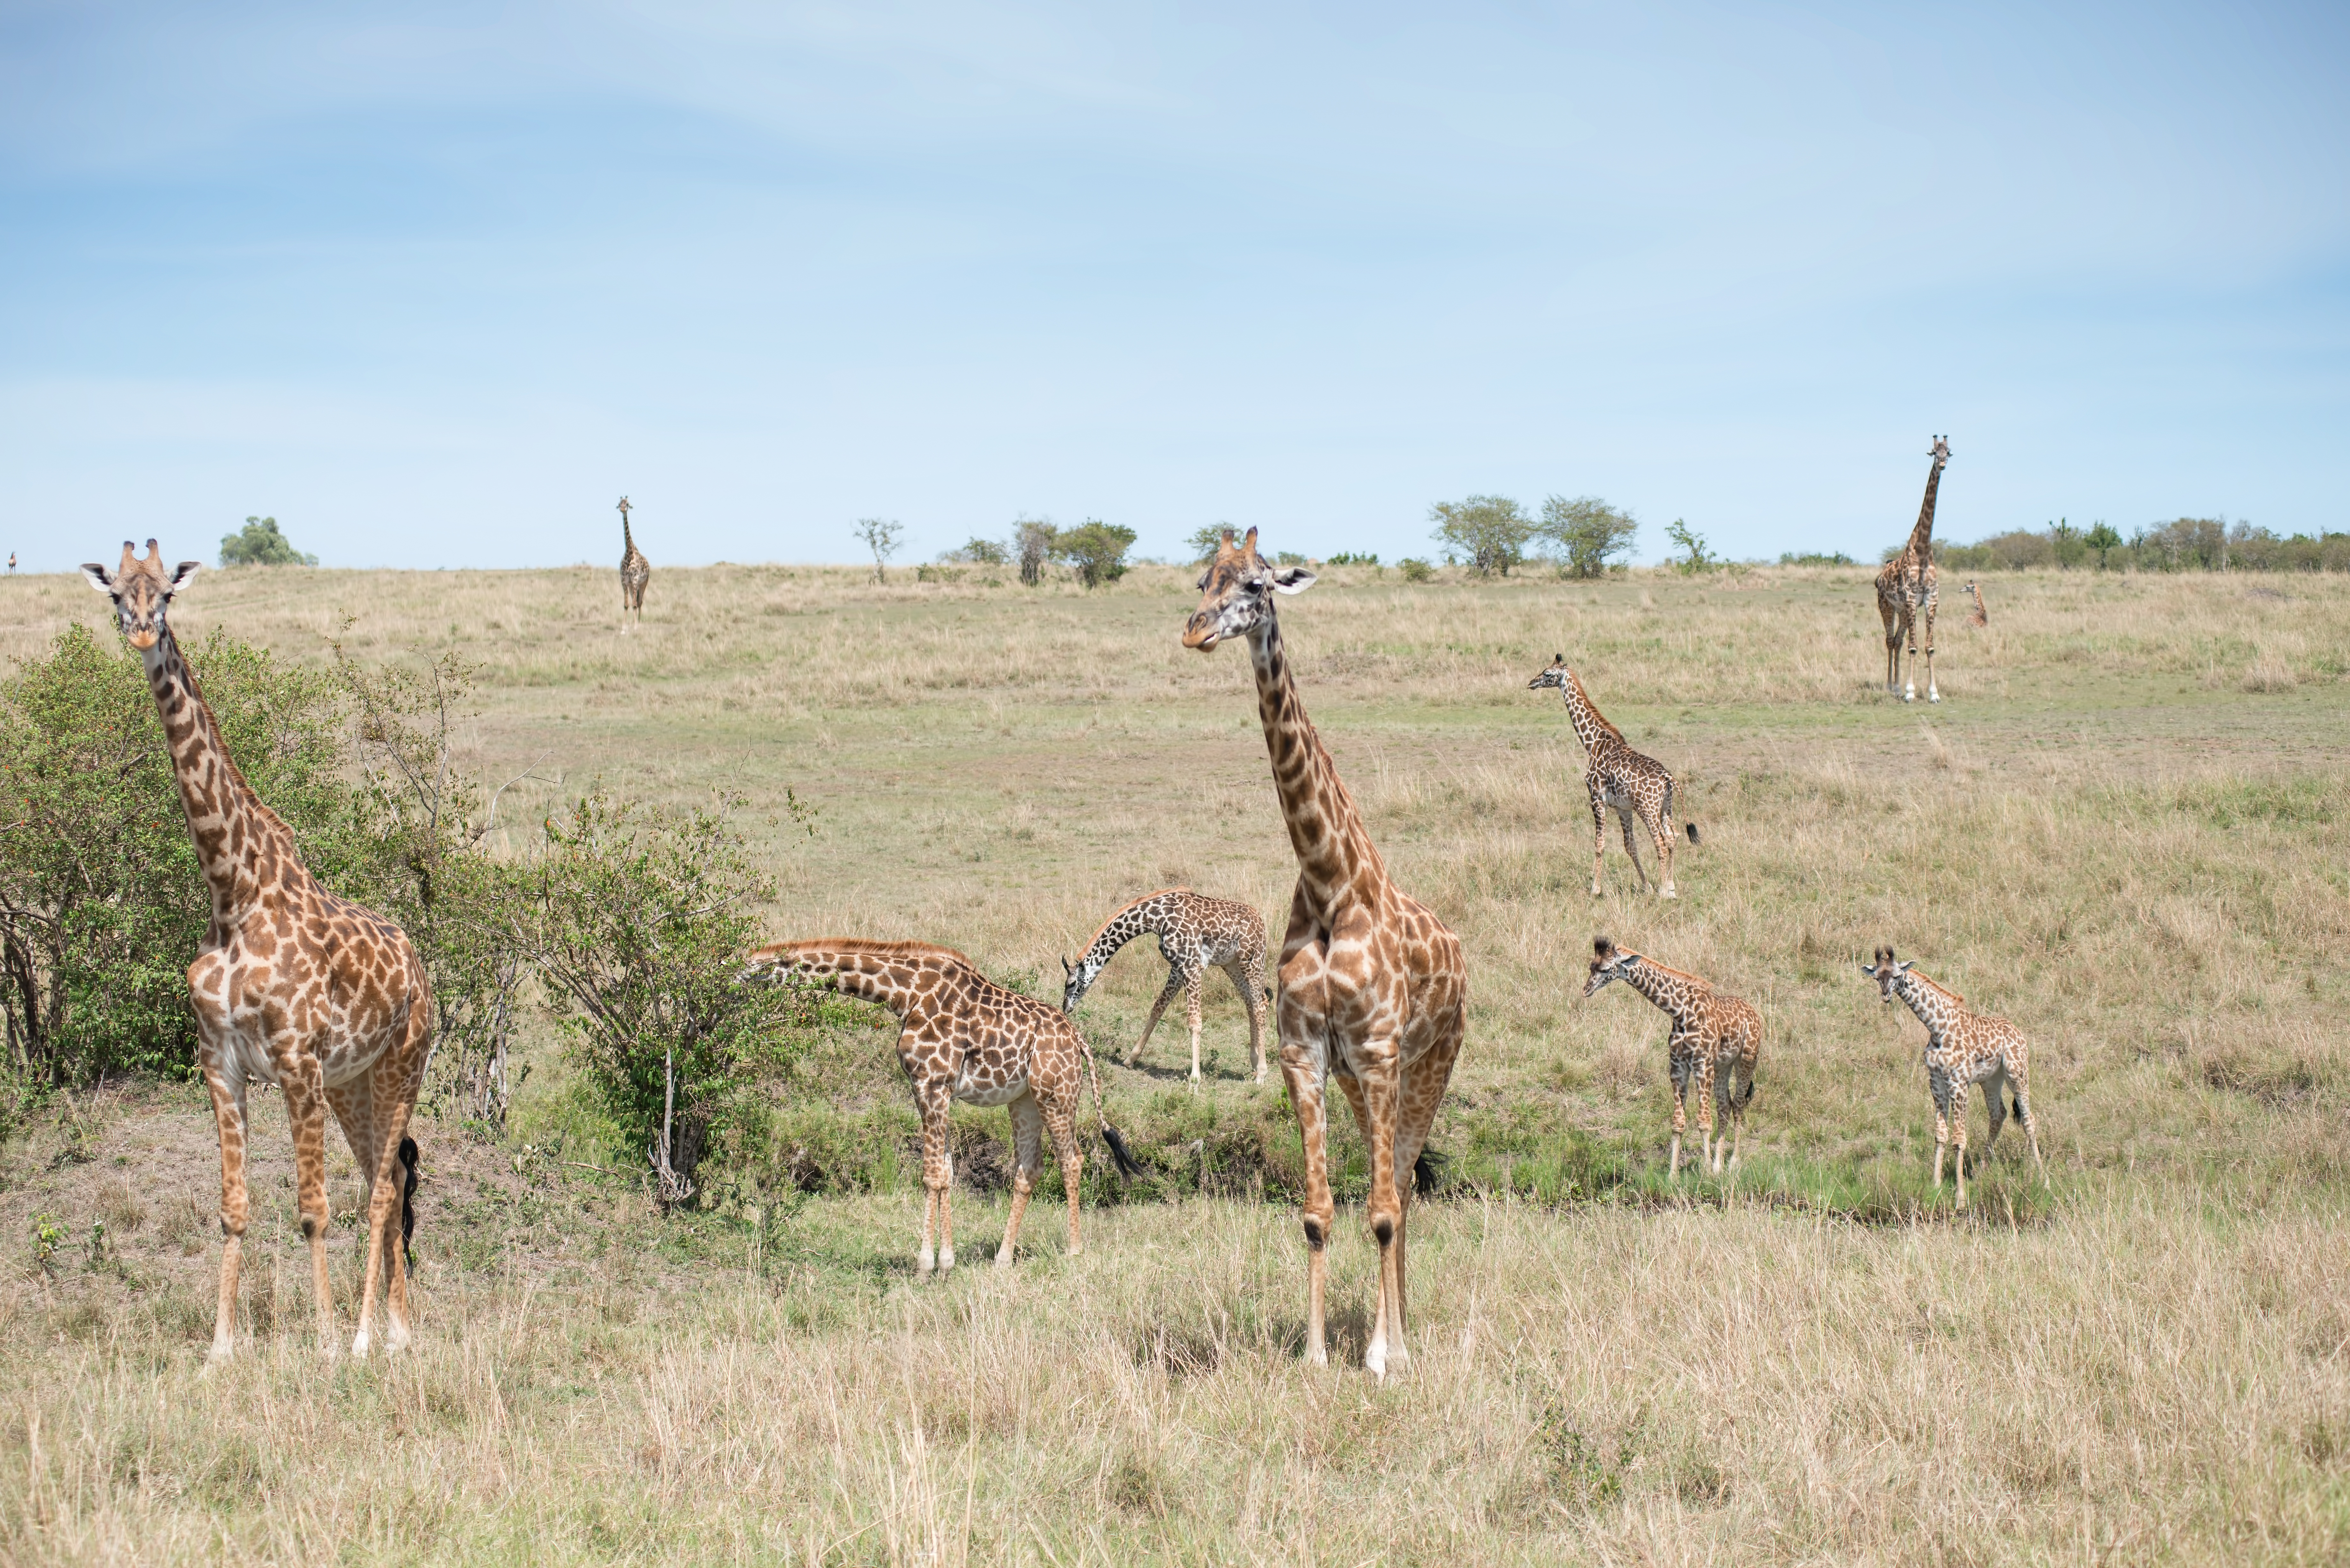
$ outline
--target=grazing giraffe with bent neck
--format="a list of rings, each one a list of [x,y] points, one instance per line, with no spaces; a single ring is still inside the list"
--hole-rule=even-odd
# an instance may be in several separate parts
[[[1669,1072],[1675,1094],[1669,1174],[1677,1179],[1689,1097],[1693,1089],[1697,1096],[1703,1158],[1715,1174],[1737,1165],[1744,1114],[1754,1094],[1754,1074],[1763,1033],[1760,1013],[1745,1001],[1719,992],[1700,977],[1665,966],[1600,936],[1596,939],[1584,996],[1588,999],[1615,981],[1622,981],[1665,1012],[1672,1022],[1669,1041]],[[1715,1137],[1717,1107],[1729,1117],[1731,1127],[1726,1163],[1721,1142]]]
[[[2036,1121],[2029,1107],[2029,1046],[2022,1032],[2006,1019],[1968,1011],[1962,998],[1914,970],[1912,961],[1897,961],[1893,948],[1880,945],[1875,951],[1875,965],[1860,964],[1861,971],[1879,984],[1881,1002],[1888,1006],[1898,998],[1918,1018],[1928,1033],[1925,1058],[1936,1112],[1935,1188],[1940,1188],[1944,1151],[1956,1137],[1957,1208],[1966,1209],[1967,1094],[1971,1085],[1988,1085],[1989,1129],[1984,1154],[1995,1146],[2009,1112],[2001,1092],[2004,1084],[2012,1095],[2013,1112],[2022,1125],[2043,1184],[2048,1180],[2036,1137]]]
[[[142,659],[157,705],[192,840],[210,890],[211,921],[187,975],[198,1033],[198,1062],[213,1103],[222,1161],[223,1259],[212,1359],[232,1355],[241,1244],[250,1216],[245,1156],[247,1084],[255,1079],[280,1086],[295,1147],[298,1214],[309,1247],[321,1348],[335,1353],[335,1318],[326,1258],[325,1121],[330,1109],[371,1189],[366,1277],[352,1355],[369,1354],[376,1294],[390,1254],[388,1345],[396,1351],[408,1342],[406,1248],[418,1149],[406,1132],[431,1051],[431,989],[421,960],[398,925],[322,888],[306,869],[287,826],[255,795],[236,766],[167,622],[167,607],[201,567],[187,561],[167,575],[154,540],[141,560],[127,541],[115,574],[93,563],[81,567],[91,586],[112,599],[120,630]],[[396,1204],[402,1244],[391,1244]]]
[[[1305,1164],[1304,1226],[1308,1250],[1307,1357],[1326,1364],[1326,1245],[1336,1211],[1327,1173],[1325,1080],[1335,1072],[1363,1134],[1370,1158],[1369,1225],[1381,1253],[1378,1306],[1364,1363],[1376,1377],[1406,1366],[1406,1234],[1411,1178],[1463,1040],[1467,978],[1461,943],[1440,919],[1396,887],[1300,701],[1277,622],[1273,596],[1302,593],[1316,579],[1303,568],[1277,570],[1260,555],[1253,527],[1238,545],[1228,530],[1201,581],[1202,598],[1185,626],[1184,646],[1205,652],[1233,638],[1246,638],[1277,793],[1299,867],[1278,973],[1277,1028],[1283,1072],[1299,1121]]]
[[[1637,849],[1633,826],[1636,815],[1651,836],[1660,866],[1661,898],[1677,898],[1673,870],[1674,836],[1672,807],[1675,784],[1671,774],[1658,762],[1630,748],[1620,732],[1598,711],[1575,672],[1565,664],[1563,655],[1555,655],[1553,662],[1529,682],[1529,690],[1559,689],[1574,728],[1588,756],[1586,783],[1595,828],[1592,896],[1601,897],[1607,810],[1614,808],[1619,820],[1625,847],[1646,892],[1649,882]],[[1696,824],[1686,825],[1689,840],[1695,846],[1700,840]]]
[[[1042,1138],[1049,1135],[1062,1170],[1067,1199],[1069,1253],[1081,1251],[1079,1212],[1083,1155],[1074,1127],[1081,1103],[1081,1068],[1091,1075],[1097,1123],[1119,1168],[1130,1177],[1140,1174],[1116,1129],[1106,1119],[1097,1066],[1084,1039],[1066,1017],[1049,1005],[989,980],[962,954],[931,943],[827,938],[771,944],[751,954],[747,974],[802,974],[843,993],[880,1004],[900,1017],[899,1057],[911,1083],[921,1126],[925,1210],[917,1267],[923,1274],[954,1266],[950,1191],[952,1173],[948,1114],[951,1101],[1008,1107],[1016,1152],[1013,1202],[996,1264],[1011,1266],[1024,1211],[1042,1164]]]
[[[1184,888],[1147,894],[1116,912],[1092,939],[1076,963],[1062,959],[1066,977],[1062,1011],[1072,1015],[1103,969],[1122,947],[1142,936],[1155,933],[1170,970],[1129,1061],[1139,1062],[1164,1011],[1179,992],[1184,996],[1191,1051],[1191,1080],[1201,1081],[1201,1008],[1206,971],[1212,967],[1225,971],[1248,1010],[1254,1082],[1263,1084],[1267,1064],[1263,1040],[1264,1004],[1271,995],[1264,983],[1267,939],[1263,917],[1245,904],[1202,896]]]
[[[1877,606],[1884,627],[1887,655],[1887,691],[1889,695],[1900,682],[1900,644],[1906,634],[1911,671],[1902,700],[1912,702],[1916,698],[1917,619],[1921,613],[1924,618],[1929,701],[1938,704],[1939,698],[1933,673],[1934,620],[1938,606],[1938,576],[1932,555],[1932,535],[1940,473],[1951,456],[1946,436],[1937,436],[1929,455],[1932,458],[1919,515],[1904,550],[1882,568],[1876,580]]]
[[[626,494],[617,504],[623,519],[624,554],[619,570],[623,597],[624,633],[631,628],[627,622],[629,613],[634,611],[637,626],[640,628],[643,598],[650,578],[650,562],[633,544],[629,514],[632,507]]]

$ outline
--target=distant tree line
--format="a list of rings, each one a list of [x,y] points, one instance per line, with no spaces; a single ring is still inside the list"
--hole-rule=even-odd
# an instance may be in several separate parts
[[[1449,561],[1461,561],[1478,576],[1506,576],[1533,560],[1548,562],[1561,576],[1587,578],[1600,576],[1632,549],[1639,526],[1632,514],[1594,496],[1546,498],[1538,514],[1527,513],[1515,498],[1477,493],[1459,502],[1440,502],[1431,508],[1432,537],[1444,548]]]
[[[1937,545],[1937,563],[1955,570],[2054,568],[2171,572],[2189,570],[2303,571],[2350,571],[2350,533],[2294,534],[2287,537],[2245,521],[2184,517],[2136,529],[2127,538],[2102,520],[2084,529],[2062,518],[2038,531],[2012,530],[1967,545]],[[1888,548],[1885,559],[1899,552]]]
[[[1022,516],[1014,521],[1012,535],[1004,541],[974,536],[963,545],[940,554],[941,563],[1003,566],[1015,566],[1022,584],[1038,587],[1049,564],[1066,565],[1080,583],[1088,589],[1118,580],[1128,569],[1128,555],[1139,538],[1134,529],[1089,518],[1073,527],[1058,527],[1048,520]]]

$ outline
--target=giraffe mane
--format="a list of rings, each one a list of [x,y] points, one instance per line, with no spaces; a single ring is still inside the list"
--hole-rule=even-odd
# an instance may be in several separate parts
[[[1622,732],[1596,707],[1576,673],[1571,669],[1566,671],[1566,678],[1572,684],[1576,694],[1599,726],[1618,740],[1622,739]]]
[[[1668,976],[1683,981],[1710,992],[1713,989],[1711,982],[1701,977],[1657,961],[1644,953],[1634,951],[1631,956],[1637,957],[1644,967]]]
[[[1913,968],[1901,971],[1908,978],[1915,980],[1959,1006],[1965,1007],[1965,999],[1946,986]]]
[[[1187,892],[1189,888],[1175,887],[1159,889],[1141,896],[1122,906],[1109,916],[1079,950],[1079,957],[1090,951],[1110,927],[1139,905],[1170,894]]]

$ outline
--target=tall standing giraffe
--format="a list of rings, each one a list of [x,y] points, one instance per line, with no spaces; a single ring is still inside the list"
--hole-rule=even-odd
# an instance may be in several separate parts
[[[749,974],[802,974],[839,992],[883,1005],[902,1021],[898,1051],[912,1086],[921,1124],[926,1200],[918,1269],[953,1268],[948,1110],[952,1101],[1009,1107],[1015,1150],[1014,1197],[1005,1233],[995,1260],[1000,1268],[1011,1266],[1025,1207],[1041,1166],[1041,1137],[1049,1136],[1062,1168],[1068,1210],[1068,1251],[1080,1251],[1079,1206],[1083,1158],[1074,1126],[1081,1105],[1082,1068],[1092,1073],[1097,1121],[1118,1167],[1129,1176],[1141,1174],[1103,1111],[1098,1073],[1086,1043],[1066,1017],[1047,1004],[990,981],[959,952],[928,943],[828,938],[771,944],[750,954]]]
[[[1247,638],[1275,785],[1299,867],[1278,973],[1277,1029],[1284,1075],[1300,1123],[1306,1170],[1303,1220],[1308,1252],[1307,1356],[1326,1363],[1326,1245],[1336,1212],[1327,1171],[1325,1082],[1335,1072],[1351,1105],[1371,1156],[1368,1221],[1381,1253],[1378,1308],[1364,1363],[1376,1377],[1406,1366],[1406,1228],[1414,1169],[1462,1044],[1467,980],[1460,940],[1439,919],[1394,886],[1296,692],[1272,596],[1301,593],[1316,579],[1302,567],[1278,571],[1260,555],[1253,527],[1238,545],[1228,529],[1201,581],[1202,598],[1185,627],[1184,646],[1204,652],[1234,637]]]
[[[1744,1112],[1753,1096],[1755,1070],[1763,1032],[1760,1014],[1748,1002],[1719,992],[1700,977],[1667,966],[1597,936],[1583,996],[1587,999],[1620,979],[1670,1018],[1668,1066],[1675,1097],[1668,1176],[1677,1178],[1688,1102],[1693,1089],[1698,1100],[1702,1154],[1711,1170],[1719,1173],[1725,1168],[1724,1150],[1715,1136],[1717,1108],[1731,1121],[1726,1165],[1736,1165]]]
[[[1574,729],[1588,757],[1586,783],[1595,828],[1592,896],[1601,896],[1607,809],[1617,811],[1626,849],[1645,892],[1649,883],[1638,852],[1633,828],[1635,815],[1649,833],[1660,865],[1660,892],[1664,898],[1677,898],[1673,871],[1674,833],[1672,818],[1674,779],[1663,765],[1629,747],[1619,730],[1600,713],[1573,670],[1565,665],[1563,653],[1529,682],[1529,690],[1555,688],[1561,691]],[[1700,842],[1693,821],[1685,826],[1691,845]]]
[[[142,560],[127,541],[116,573],[91,563],[81,568],[94,588],[111,598],[125,639],[140,654],[161,718],[189,826],[210,889],[211,920],[188,975],[198,1034],[198,1062],[213,1101],[223,1168],[221,1220],[224,1240],[212,1359],[231,1355],[241,1246],[250,1213],[245,1157],[247,1084],[255,1079],[280,1086],[295,1147],[298,1212],[310,1251],[321,1346],[334,1353],[335,1322],[326,1257],[325,1118],[331,1109],[371,1188],[366,1277],[352,1355],[369,1353],[376,1296],[390,1250],[388,1345],[395,1350],[408,1343],[406,1250],[390,1237],[396,1206],[404,1237],[413,1225],[410,1199],[419,1151],[406,1132],[431,1050],[431,991],[422,961],[396,924],[330,892],[309,876],[286,825],[255,796],[224,746],[220,731],[166,621],[167,606],[202,565],[185,561],[169,575],[152,538]]]
[[[1204,897],[1185,888],[1150,893],[1120,909],[1095,935],[1074,964],[1063,958],[1066,978],[1063,1012],[1073,1013],[1104,968],[1124,945],[1144,935],[1156,934],[1170,971],[1129,1060],[1139,1061],[1165,1010],[1179,992],[1185,997],[1191,1053],[1191,1080],[1201,1081],[1201,1010],[1205,971],[1211,967],[1225,971],[1248,1010],[1254,1081],[1262,1085],[1267,1065],[1263,1040],[1267,935],[1263,917],[1246,904]]]
[[[1936,1112],[1935,1188],[1940,1187],[1945,1149],[1956,1138],[1957,1208],[1966,1209],[1967,1092],[1976,1083],[1988,1085],[1989,1129],[1984,1153],[1995,1146],[2008,1114],[2002,1085],[2012,1095],[2014,1113],[2022,1125],[2043,1184],[2048,1180],[2036,1137],[2036,1120],[2029,1107],[2029,1045],[2021,1031],[2005,1019],[1968,1011],[1962,998],[1914,970],[1912,961],[1897,961],[1893,948],[1885,945],[1875,950],[1875,964],[1860,964],[1861,971],[1878,983],[1884,1005],[1899,999],[1919,1020],[1928,1033],[1925,1057]]]
[[[1937,436],[1929,452],[1931,462],[1920,513],[1904,550],[1882,568],[1876,580],[1877,603],[1884,627],[1887,655],[1887,691],[1889,695],[1900,682],[1900,643],[1906,635],[1911,669],[1903,701],[1915,701],[1915,666],[1918,656],[1916,620],[1921,613],[1924,619],[1929,703],[1940,701],[1933,674],[1934,620],[1938,606],[1938,581],[1931,540],[1940,473],[1951,456],[1946,436]]]
[[[629,514],[632,508],[628,496],[622,495],[617,508],[622,516],[624,535],[624,554],[619,569],[623,597],[624,632],[630,629],[625,620],[629,612],[634,611],[637,625],[640,626],[644,594],[650,579],[650,563],[633,543]]]

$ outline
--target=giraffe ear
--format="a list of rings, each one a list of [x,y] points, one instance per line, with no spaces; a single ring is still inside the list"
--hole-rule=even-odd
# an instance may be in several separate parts
[[[1060,960],[1065,971],[1065,975],[1074,975],[1074,967],[1066,956],[1062,956]]]
[[[113,580],[100,564],[85,563],[80,566],[80,570],[86,580],[94,590],[103,595],[111,596],[113,589]]]
[[[202,561],[185,561],[178,564],[167,590],[168,593],[175,594],[185,587],[196,576],[203,566]]]
[[[1293,595],[1303,592],[1317,580],[1315,575],[1302,567],[1293,567],[1277,574],[1273,582],[1274,591],[1285,595]]]
[[[1907,973],[1913,968],[1914,961],[1900,961],[1896,964],[1896,968],[1898,972]]]

